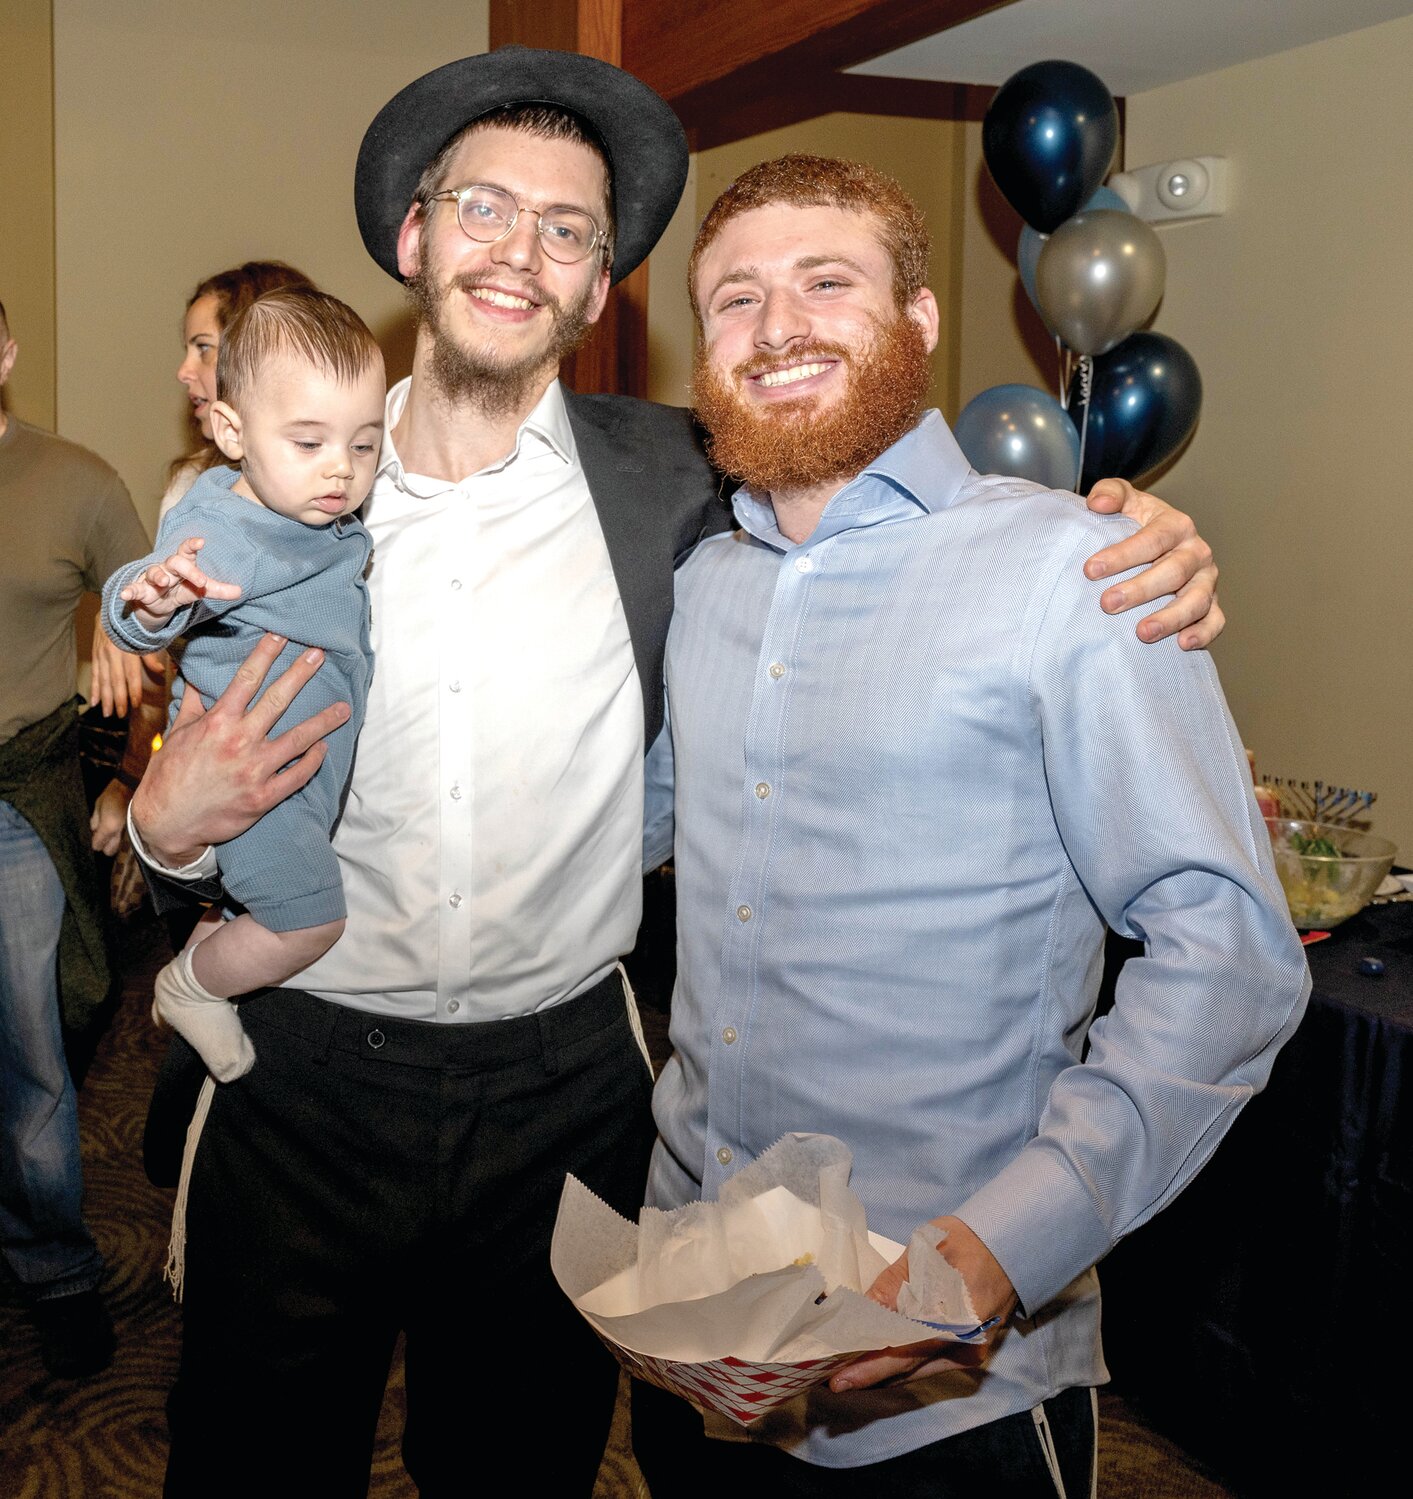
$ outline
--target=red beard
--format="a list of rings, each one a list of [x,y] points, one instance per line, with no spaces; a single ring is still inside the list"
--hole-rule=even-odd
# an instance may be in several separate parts
[[[695,412],[709,434],[708,453],[716,467],[760,491],[778,492],[813,487],[831,479],[850,479],[912,428],[920,414],[930,379],[929,355],[922,329],[912,318],[901,314],[888,324],[880,323],[874,341],[858,354],[841,345],[813,339],[789,351],[790,360],[839,359],[848,369],[848,387],[841,398],[820,411],[813,397],[775,403],[764,409],[748,404],[739,392],[745,380],[780,361],[757,356],[738,365],[727,380],[710,366],[704,346],[699,345],[694,363],[693,385]]]

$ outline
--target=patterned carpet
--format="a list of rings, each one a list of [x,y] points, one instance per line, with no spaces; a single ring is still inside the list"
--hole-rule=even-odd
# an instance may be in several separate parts
[[[147,1020],[152,975],[169,954],[164,931],[149,917],[130,924],[122,936],[123,996],[98,1046],[80,1094],[88,1217],[109,1264],[105,1289],[117,1328],[118,1348],[112,1367],[104,1375],[78,1382],[50,1380],[39,1361],[36,1338],[11,1287],[0,1280],[0,1493],[6,1499],[147,1499],[160,1493],[166,1450],[165,1395],[176,1371],[180,1316],[160,1278],[172,1195],[148,1185],[141,1168],[141,1137],[147,1102],[164,1045]],[[1100,1494],[1111,1499],[1223,1499],[1233,1492],[1220,1486],[1171,1445],[1147,1429],[1118,1397],[1101,1395]],[[404,1395],[399,1360],[383,1407],[371,1499],[410,1499],[416,1492],[402,1468],[398,1448]],[[643,1489],[627,1447],[626,1421],[621,1403],[594,1499],[642,1499]],[[645,1005],[645,1023],[655,1054],[664,1049],[666,1022],[660,1011]]]

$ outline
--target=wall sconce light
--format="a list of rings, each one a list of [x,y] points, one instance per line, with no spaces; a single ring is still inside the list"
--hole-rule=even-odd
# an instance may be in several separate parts
[[[1109,178],[1107,185],[1121,196],[1135,217],[1156,225],[1216,217],[1226,212],[1230,198],[1230,165],[1224,157],[1205,156],[1176,160],[1126,171]]]

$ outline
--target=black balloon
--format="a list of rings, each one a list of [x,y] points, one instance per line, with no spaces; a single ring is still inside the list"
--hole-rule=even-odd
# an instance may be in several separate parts
[[[1202,385],[1196,363],[1184,348],[1168,336],[1150,331],[1136,333],[1094,361],[1080,490],[1085,493],[1102,476],[1136,480],[1155,469],[1180,448],[1194,429],[1201,409]],[[1085,416],[1078,373],[1070,386],[1068,410],[1077,428],[1083,429]]]
[[[1099,77],[1076,63],[1053,60],[1032,64],[1013,75],[995,94],[983,122],[983,151],[986,163],[1001,192],[1026,222],[1042,234],[1049,234],[1080,209],[1102,184],[1113,158],[1119,135],[1117,108],[1111,95]]]

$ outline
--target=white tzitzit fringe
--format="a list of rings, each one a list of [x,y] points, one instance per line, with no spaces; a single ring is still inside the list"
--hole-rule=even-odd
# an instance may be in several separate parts
[[[654,1070],[643,1030],[641,1018],[634,993],[625,966],[619,961],[617,968],[620,975],[625,993],[627,1011],[630,1027],[648,1070],[650,1077],[654,1077]]]
[[[186,1233],[186,1209],[191,1174],[197,1147],[216,1087],[215,1079],[208,1075],[203,1083],[192,1119],[187,1130],[163,1278],[170,1283],[175,1301],[181,1303],[183,1296],[185,1268]]]

